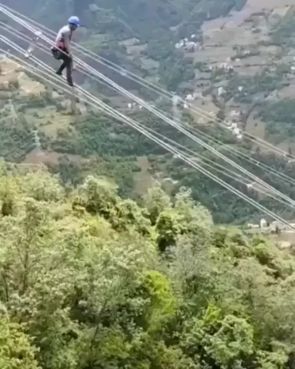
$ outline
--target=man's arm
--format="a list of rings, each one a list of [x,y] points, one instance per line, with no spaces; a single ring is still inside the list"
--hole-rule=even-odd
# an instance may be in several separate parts
[[[65,48],[67,51],[69,56],[71,56],[71,49],[70,34],[67,32],[66,32],[63,37],[64,37],[64,42]]]

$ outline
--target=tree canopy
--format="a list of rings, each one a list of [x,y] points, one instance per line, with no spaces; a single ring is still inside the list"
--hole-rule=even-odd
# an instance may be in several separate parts
[[[0,177],[0,364],[3,369],[65,369],[136,368],[140,369],[255,368],[271,369],[292,368],[294,364],[295,323],[295,260],[290,252],[279,250],[269,241],[259,236],[249,237],[236,228],[216,227],[208,210],[192,200],[190,192],[183,188],[173,197],[168,196],[159,185],[153,186],[139,204],[119,196],[115,185],[102,178],[90,176],[79,186],[70,190],[63,188],[58,178],[43,171],[24,173],[9,170],[2,164]]]

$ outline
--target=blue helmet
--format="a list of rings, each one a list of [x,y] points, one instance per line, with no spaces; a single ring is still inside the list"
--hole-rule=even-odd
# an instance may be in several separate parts
[[[79,17],[75,16],[71,16],[68,20],[68,23],[71,25],[75,25],[77,27],[81,26],[80,25],[80,21]]]

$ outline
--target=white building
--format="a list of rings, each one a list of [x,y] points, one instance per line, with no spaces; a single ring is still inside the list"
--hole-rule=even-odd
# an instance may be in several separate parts
[[[226,89],[225,91],[224,86],[223,88],[222,86],[218,88],[217,92],[219,97],[223,96],[226,92]]]
[[[263,229],[267,228],[268,224],[266,220],[263,218],[260,220],[260,228]]]

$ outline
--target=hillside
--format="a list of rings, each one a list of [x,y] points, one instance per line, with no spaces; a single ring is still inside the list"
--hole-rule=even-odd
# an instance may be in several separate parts
[[[156,81],[171,92],[175,91],[183,97],[193,96],[192,106],[208,114],[215,113],[223,121],[269,141],[290,154],[294,153],[294,130],[292,90],[294,81],[294,70],[292,48],[292,37],[287,36],[295,18],[292,0],[274,0],[270,2],[240,1],[189,1],[145,2],[115,1],[94,1],[90,3],[47,1],[37,4],[34,8],[36,18],[56,29],[64,22],[64,15],[74,12],[81,16],[86,26],[74,37],[87,47],[152,81]],[[261,214],[194,171],[184,168],[182,163],[169,156],[133,131],[92,111],[78,107],[78,115],[72,115],[70,101],[44,86],[46,93],[32,103],[22,96],[13,103],[16,110],[26,109],[25,118],[15,123],[15,134],[10,134],[11,127],[10,120],[2,133],[5,138],[0,154],[8,160],[37,164],[47,163],[53,172],[60,173],[65,183],[78,184],[88,174],[92,172],[109,176],[119,184],[120,194],[138,199],[154,181],[160,181],[172,195],[182,186],[192,188],[193,198],[209,208],[217,222],[242,224],[249,221],[258,222]],[[232,134],[213,125],[211,116],[207,118],[204,114],[188,114],[182,106],[177,113],[182,119],[225,143],[220,149],[228,147],[242,149],[250,156],[294,178],[294,162],[275,156],[268,151],[248,142],[241,142]],[[108,103],[133,117],[140,119],[154,127],[158,123],[146,113],[126,109],[127,101],[100,86],[93,84],[86,79],[78,79],[81,83],[103,96]],[[272,178],[260,169],[248,167],[259,176],[275,185],[278,189],[292,197],[295,190],[290,184]],[[263,197],[255,196],[262,204],[293,220],[293,213]],[[120,81],[127,88],[162,106],[160,101],[153,101],[149,94],[120,76]],[[17,1],[10,5],[27,13],[33,2],[24,0],[21,4]],[[27,138],[20,146],[17,139],[11,144],[10,137],[22,137],[25,119]],[[181,139],[172,129],[160,128],[159,132]],[[169,102],[163,107],[170,115],[175,113]],[[182,44],[185,38],[190,39],[194,34],[193,41],[189,40],[191,48]],[[188,143],[182,138],[182,145]],[[228,205],[224,212],[224,202]]]
[[[116,186],[103,179],[90,176],[76,189],[66,190],[57,179],[44,171],[22,173],[2,163],[0,183],[0,231],[1,238],[0,281],[0,357],[1,369],[60,369],[141,368],[160,369],[235,368],[290,369],[294,366],[295,295],[294,284],[295,260],[290,251],[280,251],[268,241],[260,237],[249,238],[235,228],[221,228],[214,225],[210,214],[206,209],[192,201],[189,192],[182,190],[173,200],[157,186],[148,191],[141,206],[130,200],[121,199],[116,192]]]

